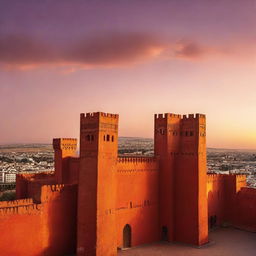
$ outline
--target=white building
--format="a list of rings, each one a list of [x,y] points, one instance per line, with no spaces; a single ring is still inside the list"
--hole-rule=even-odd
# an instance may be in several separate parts
[[[14,173],[5,173],[5,183],[15,183],[16,181],[16,174]]]
[[[13,173],[2,172],[4,171],[0,172],[0,183],[15,183],[16,181],[16,175],[17,174]]]

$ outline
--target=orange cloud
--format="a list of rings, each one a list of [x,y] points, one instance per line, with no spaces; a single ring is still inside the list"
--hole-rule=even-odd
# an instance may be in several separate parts
[[[171,40],[165,40],[148,34],[138,33],[110,33],[79,40],[73,44],[61,45],[56,45],[40,41],[28,36],[20,35],[0,36],[0,65],[5,69],[11,69],[28,70],[44,66],[48,68],[65,67],[68,69],[63,73],[68,73],[73,72],[77,69],[87,69],[100,67],[104,68],[108,68],[133,65],[156,59],[173,59],[196,60],[201,60],[207,57],[239,55],[239,48],[236,47],[232,53],[232,47],[226,47],[228,51],[223,48],[215,46],[203,45],[191,40],[182,40],[175,42]]]
[[[156,57],[160,55],[162,51],[166,48],[165,44],[157,40],[153,37],[148,35],[138,34],[111,34],[107,36],[100,36],[95,38],[83,40],[75,45],[67,52],[66,59],[72,62],[85,63],[91,65],[120,65],[129,63],[140,62],[150,58]]]
[[[157,40],[153,37],[148,35],[132,33],[128,34],[114,34],[113,34],[90,38],[82,40],[72,45],[66,47],[62,46],[58,47],[43,43],[30,37],[22,36],[12,36],[0,37],[0,63],[7,69],[15,68],[16,69],[25,70],[44,65],[51,66],[70,66],[83,68],[104,67],[109,67],[136,64],[158,56],[163,52],[166,47],[166,45]]]

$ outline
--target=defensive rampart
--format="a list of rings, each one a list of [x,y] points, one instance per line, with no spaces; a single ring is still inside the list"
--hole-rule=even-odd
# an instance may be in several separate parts
[[[77,206],[76,202],[77,194],[77,185],[46,185],[41,187],[41,203],[33,203],[32,198],[12,201],[8,201],[0,202],[0,231],[4,234],[0,240],[1,255],[6,256],[12,255],[19,256],[24,255],[28,256],[55,255],[63,255],[75,252],[76,236],[76,218]]]
[[[235,214],[233,218],[233,224],[237,227],[246,230],[256,232],[256,189],[254,188],[243,187],[237,194],[234,207],[234,212]]]
[[[209,224],[210,228],[224,224],[229,225],[235,226],[247,230],[256,231],[256,189],[246,187],[246,175],[238,175],[212,174],[208,174],[207,177],[208,206]]]
[[[126,224],[130,225],[133,235],[132,240],[133,246],[146,243],[149,243],[160,239],[159,226],[159,213],[158,209],[159,205],[159,170],[158,161],[153,157],[119,157],[117,161],[117,194],[116,210],[117,218],[117,233],[118,247],[123,247],[123,230]]]

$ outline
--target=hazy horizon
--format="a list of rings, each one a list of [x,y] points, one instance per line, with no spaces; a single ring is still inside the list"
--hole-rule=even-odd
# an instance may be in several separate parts
[[[12,143],[0,144],[0,147],[9,146],[13,146],[18,145],[16,146],[23,145],[52,145],[52,142],[29,142],[31,143],[23,142],[16,142]],[[256,151],[256,147],[255,149],[241,148],[229,148],[219,147],[221,148],[209,147],[207,145],[207,150],[211,149],[216,150],[237,150],[252,151]],[[150,140],[154,141],[154,138],[138,137],[121,136],[117,137],[122,139],[126,138],[131,139],[137,139]],[[79,139],[79,138],[80,137],[76,138]]]

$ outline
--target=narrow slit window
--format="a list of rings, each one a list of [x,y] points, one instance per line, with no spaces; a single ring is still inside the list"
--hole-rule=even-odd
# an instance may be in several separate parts
[[[108,134],[106,138],[108,142],[109,140],[110,142],[110,135]]]

